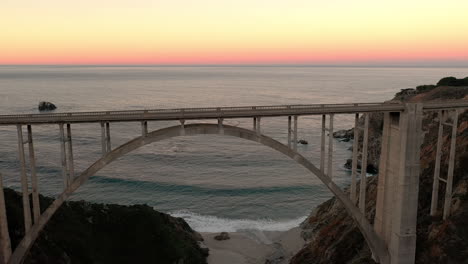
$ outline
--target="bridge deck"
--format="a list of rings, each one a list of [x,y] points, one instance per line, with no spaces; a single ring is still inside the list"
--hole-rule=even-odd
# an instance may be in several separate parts
[[[155,120],[205,119],[228,118],[267,117],[279,116],[302,115],[339,114],[353,113],[376,112],[399,112],[405,110],[405,105],[401,103],[352,103],[348,104],[327,104],[293,105],[253,106],[229,107],[190,108],[170,109],[159,109],[114,111],[82,112],[54,113],[28,114],[10,115],[0,115],[0,125],[33,124],[75,123],[112,122],[121,122]],[[433,103],[426,103],[423,107],[424,110],[436,110],[460,108],[468,108],[468,101],[462,100]]]

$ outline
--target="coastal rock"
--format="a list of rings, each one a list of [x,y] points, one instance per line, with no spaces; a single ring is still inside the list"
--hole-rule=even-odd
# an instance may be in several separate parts
[[[366,170],[366,172],[370,174],[374,174],[378,173],[378,169],[372,164],[368,164]],[[346,163],[344,165],[345,168],[349,170],[353,169],[352,168],[352,159],[347,159]],[[357,170],[360,171],[361,169],[361,165],[362,161],[360,160],[358,160],[357,165]]]
[[[456,151],[457,155],[455,163],[451,215],[446,221],[442,219],[441,207],[435,218],[429,215],[431,201],[438,128],[438,123],[430,121],[435,117],[432,113],[427,113],[423,120],[423,130],[427,131],[421,149],[421,170],[419,186],[417,229],[418,238],[415,263],[465,263],[468,258],[468,226],[466,222],[468,215],[468,111],[459,115],[459,127],[457,133]],[[345,264],[368,263],[375,263],[372,259],[372,255],[362,235],[354,222],[337,199],[333,198],[317,207],[301,225],[303,238],[308,240],[307,245],[294,256],[290,263],[297,264],[341,263]],[[466,98],[468,91],[468,85],[464,87],[431,87],[420,89],[415,93],[411,91],[404,91],[409,95],[404,102],[419,102],[423,101]],[[369,161],[377,164],[380,153],[381,132],[377,132],[383,117],[376,115],[370,115],[369,142]],[[376,189],[378,176],[367,177],[365,213],[371,224],[374,220]],[[441,159],[441,164],[447,164],[449,158],[448,149],[450,138],[450,131],[444,131],[443,142],[444,150]],[[439,192],[439,205],[443,203],[444,197]],[[346,166],[351,167],[351,160],[348,160]],[[446,165],[441,170],[447,173]],[[445,186],[441,186],[441,190],[445,190]],[[357,184],[358,192],[361,185]]]
[[[100,204],[81,201],[67,201],[59,208],[33,245],[24,263],[54,263],[58,264],[79,263],[163,263],[206,264],[207,250],[200,247],[198,239],[199,234],[192,230],[182,218],[175,218],[169,215],[155,211],[152,207],[145,205],[139,205],[125,206],[113,204]],[[22,195],[13,190],[5,188],[4,190],[9,231],[12,249],[16,248],[24,234],[22,207]],[[53,202],[51,198],[40,196],[41,208],[45,208]]]
[[[219,241],[226,240],[230,239],[229,234],[226,232],[221,232],[220,234],[215,236],[214,239]]]
[[[53,103],[44,101],[41,101],[38,106],[38,110],[41,111],[51,111],[56,109],[57,108]]]
[[[354,138],[354,133],[353,129],[349,129],[347,130],[339,130],[333,133],[333,137],[341,140],[347,142]]]

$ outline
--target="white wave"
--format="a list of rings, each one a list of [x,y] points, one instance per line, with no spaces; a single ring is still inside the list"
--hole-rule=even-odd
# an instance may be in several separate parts
[[[188,211],[177,211],[169,213],[169,214],[175,217],[182,217],[195,231],[202,232],[235,232],[245,230],[277,231],[286,231],[297,226],[307,218],[305,216],[295,219],[279,221],[268,219],[260,219],[256,220],[244,219],[230,219],[213,216],[207,216],[198,214]]]

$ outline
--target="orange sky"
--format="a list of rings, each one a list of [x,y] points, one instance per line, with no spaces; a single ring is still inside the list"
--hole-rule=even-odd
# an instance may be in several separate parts
[[[272,63],[313,64],[332,64],[427,61],[468,62],[468,0],[394,0],[390,1],[378,0],[235,0],[85,0],[75,1],[53,0],[2,0],[0,11],[0,64],[268,64]]]

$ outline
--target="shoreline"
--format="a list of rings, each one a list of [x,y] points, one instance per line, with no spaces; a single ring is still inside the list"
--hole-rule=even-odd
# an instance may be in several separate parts
[[[286,231],[272,231],[250,230],[243,230],[229,233],[230,239],[218,241],[213,238],[220,233],[200,232],[204,240],[204,245],[209,248],[208,264],[224,263],[227,264],[264,264],[268,260],[275,264],[289,263],[289,259],[305,245],[305,242],[300,235],[301,231],[301,227],[296,227]]]

